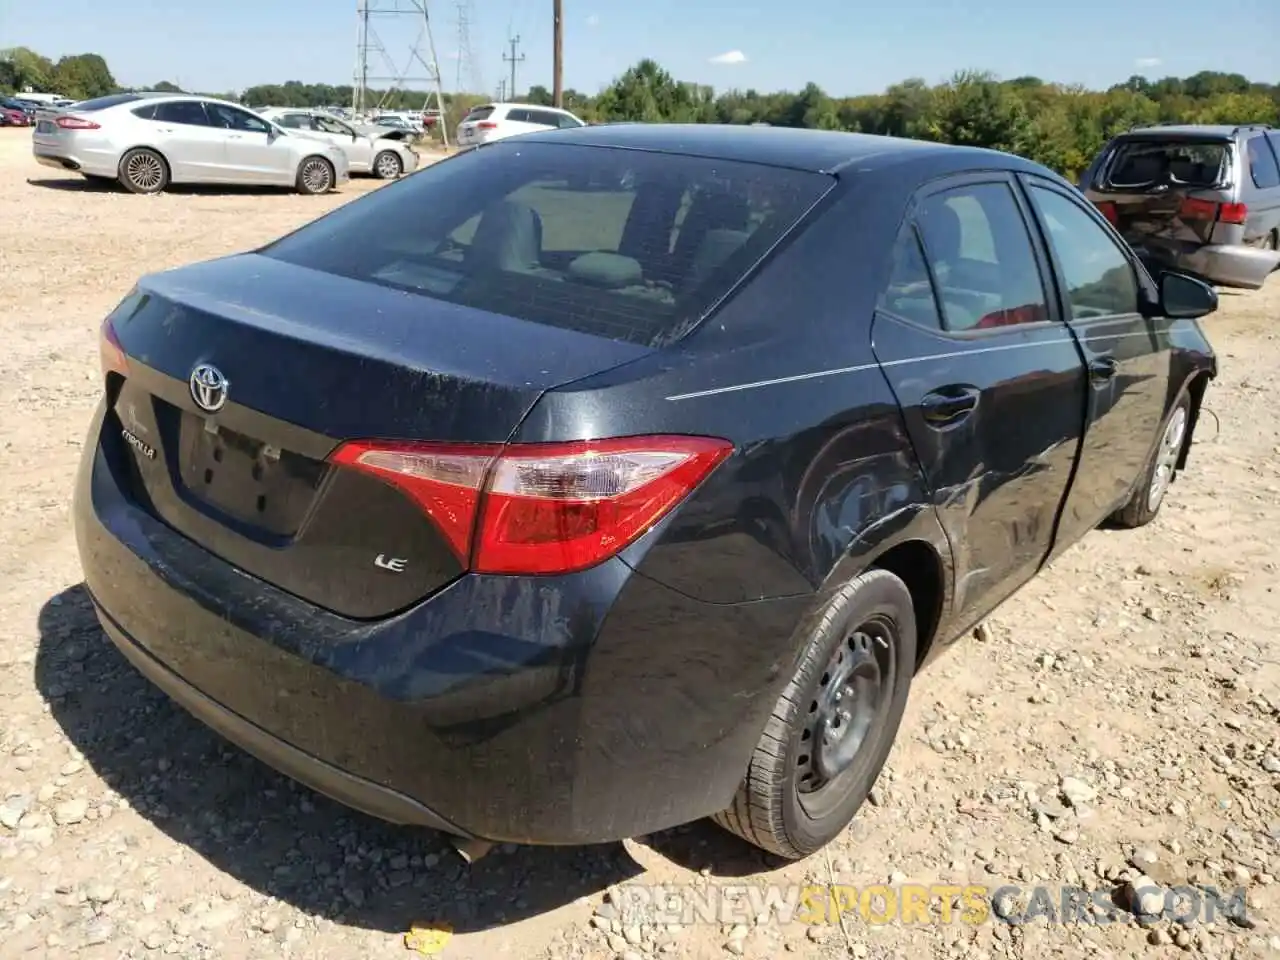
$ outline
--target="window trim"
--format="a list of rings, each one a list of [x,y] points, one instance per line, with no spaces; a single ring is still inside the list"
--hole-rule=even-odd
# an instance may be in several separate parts
[[[891,260],[889,270],[878,291],[873,312],[891,318],[897,322],[931,335],[953,337],[957,337],[965,331],[949,331],[946,327],[933,269],[929,261],[921,233],[914,218],[914,204],[908,214],[900,223],[899,227],[892,240],[891,249],[895,249],[904,232],[909,232],[925,268],[925,273],[938,322],[936,326],[927,326],[888,308],[883,305],[883,297],[889,283],[893,278],[895,262]],[[983,329],[984,334],[992,331]]]
[[[1013,333],[1046,329],[1064,326],[1061,302],[1056,296],[1056,277],[1053,291],[1045,279],[1053,275],[1052,262],[1047,259],[1033,211],[1027,208],[1028,200],[1018,188],[1014,171],[1000,168],[943,175],[920,186],[912,196],[903,218],[903,223],[910,223],[915,231],[924,256],[925,264],[943,325],[941,329],[931,329],[892,314],[913,327],[959,342],[1005,336]],[[1008,189],[1021,219],[1038,273],[1048,318],[1042,321],[998,327],[953,330],[946,327],[945,313],[942,309],[934,267],[916,220],[920,209],[924,202],[933,196],[969,186],[975,186],[989,183],[1001,184]]]
[[[1018,177],[1020,189],[1026,192],[1026,198],[1039,238],[1050,264],[1060,315],[1069,326],[1090,324],[1135,316],[1146,319],[1143,309],[1143,300],[1158,299],[1158,287],[1142,262],[1115,228],[1091,203],[1083,202],[1051,180],[1037,174],[1019,173]],[[1130,267],[1138,289],[1138,310],[1133,313],[1121,313],[1078,319],[1072,315],[1069,294],[1065,286],[1065,272],[1051,241],[1047,225],[1043,222],[1030,191],[1034,188],[1041,188],[1057,194],[1080,210],[1103,230]]]
[[[228,130],[236,132],[270,135],[273,126],[273,122],[244,108],[224,103],[212,103],[202,102],[206,115],[209,119],[211,128],[218,130]],[[222,108],[234,114],[238,113],[266,127],[262,130],[240,127],[223,127],[212,123],[212,113],[211,108]]]

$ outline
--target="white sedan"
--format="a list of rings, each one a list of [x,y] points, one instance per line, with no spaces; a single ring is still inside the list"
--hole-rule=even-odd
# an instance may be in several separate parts
[[[283,128],[325,141],[342,150],[346,154],[352,173],[371,173],[382,179],[393,179],[417,169],[419,162],[418,155],[393,130],[372,125],[353,125],[324,111],[296,108],[269,108],[258,111],[260,115]]]
[[[62,108],[39,111],[32,141],[34,158],[41,164],[79,173],[90,179],[118,180],[126,189],[139,194],[160,194],[170,183],[289,185],[306,194],[324,194],[350,179],[346,154],[328,143],[312,138],[294,135],[234,103],[201,96],[127,92],[83,101]]]

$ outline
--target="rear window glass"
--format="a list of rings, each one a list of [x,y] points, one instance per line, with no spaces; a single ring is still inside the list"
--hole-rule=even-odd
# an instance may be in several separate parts
[[[1145,187],[1163,183],[1201,187],[1215,186],[1228,181],[1230,153],[1227,143],[1219,141],[1169,141],[1127,140],[1117,145],[1109,162],[1105,179],[1106,184],[1114,188]]]
[[[489,106],[485,106],[472,109],[464,118],[464,122],[473,122],[488,119],[493,113],[495,107]]]
[[[342,208],[269,246],[261,252],[289,263],[544,324],[652,346],[676,340],[732,288],[835,182],[827,175],[750,164],[657,153],[512,141],[457,155]]]
[[[73,105],[77,112],[82,112],[100,110],[135,101],[143,98],[136,94],[115,94],[78,102]]]

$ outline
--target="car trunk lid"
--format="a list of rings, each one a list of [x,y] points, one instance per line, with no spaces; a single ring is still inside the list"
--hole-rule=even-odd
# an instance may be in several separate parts
[[[510,318],[314,271],[250,253],[145,278],[109,320],[122,357],[106,366],[117,371],[108,394],[132,480],[125,486],[137,504],[240,569],[335,612],[356,618],[386,617],[439,589],[466,570],[466,560],[419,506],[376,476],[334,464],[330,455],[349,439],[420,440],[462,444],[503,444],[545,390],[647,354],[644,347]]]

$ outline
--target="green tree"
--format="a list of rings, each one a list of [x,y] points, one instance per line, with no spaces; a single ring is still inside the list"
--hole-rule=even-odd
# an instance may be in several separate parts
[[[950,82],[934,91],[932,113],[925,130],[930,139],[948,143],[993,149],[1016,153],[1025,153],[1035,142],[1033,125],[1025,103],[1015,94],[1001,85],[988,73],[966,71],[959,74]]]
[[[68,97],[79,100],[102,96],[114,92],[118,86],[104,59],[98,54],[79,54],[61,58],[54,67],[52,81],[57,91]]]

